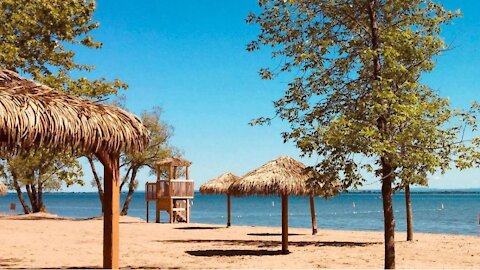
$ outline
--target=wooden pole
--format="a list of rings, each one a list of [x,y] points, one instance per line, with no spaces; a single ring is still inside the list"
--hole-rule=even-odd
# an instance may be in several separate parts
[[[170,166],[169,169],[168,179],[169,181],[173,179],[174,179],[174,167],[172,166]]]
[[[185,205],[186,213],[186,222],[187,224],[190,223],[190,200],[188,199],[186,199],[186,207]]]
[[[119,179],[119,154],[103,154],[100,159],[104,166],[104,232],[103,255],[103,267],[106,269],[119,269],[119,208],[120,204]]]
[[[170,206],[169,204],[170,208],[169,207],[170,211],[169,209],[170,216],[169,223],[174,223],[174,214],[173,210],[174,206],[174,200],[172,199],[170,199]]]
[[[156,205],[155,209],[156,217],[156,223],[160,223],[161,216],[160,215],[159,199],[160,197],[160,180],[157,180],[156,185],[155,206]]]
[[[316,235],[318,232],[316,216],[315,207],[315,198],[314,196],[310,196],[310,207],[311,211],[312,227],[312,235]]]
[[[413,241],[413,231],[412,210],[411,201],[410,190],[410,186],[408,183],[405,187],[406,210],[407,218],[407,241]]]
[[[145,191],[146,207],[146,221],[148,224],[149,220],[149,192],[148,183],[146,183],[145,186]]]
[[[227,213],[228,211],[227,216],[227,227],[230,227],[231,225],[231,196],[228,192],[227,197]]]
[[[146,221],[148,224],[149,220],[149,202],[147,199],[146,204]]]
[[[284,194],[282,194],[282,254],[287,254],[289,253],[288,248],[288,195]]]

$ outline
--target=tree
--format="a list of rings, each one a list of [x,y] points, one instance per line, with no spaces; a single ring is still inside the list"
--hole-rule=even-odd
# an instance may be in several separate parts
[[[144,168],[149,168],[152,174],[156,174],[154,163],[159,160],[177,154],[178,150],[171,146],[168,141],[172,134],[172,128],[161,119],[162,108],[155,108],[151,111],[144,112],[141,116],[142,121],[150,132],[151,137],[147,148],[141,152],[133,154],[122,154],[121,159],[122,162],[121,167],[124,169],[125,173],[122,178],[120,189],[121,192],[125,186],[128,186],[127,196],[123,204],[121,215],[127,215],[130,203],[133,198],[134,192],[138,186],[137,175],[139,171]],[[103,205],[103,200],[102,179],[97,176],[93,157],[88,157],[89,161],[94,177],[93,185],[97,186],[100,200]]]
[[[263,79],[273,79],[283,73],[288,73],[291,80],[283,97],[275,102],[276,115],[290,124],[289,130],[283,133],[284,140],[294,142],[304,155],[318,154],[324,160],[314,167],[321,176],[313,180],[326,184],[340,180],[343,189],[350,187],[357,188],[365,181],[363,171],[374,172],[382,184],[385,236],[385,268],[395,268],[394,215],[392,201],[393,188],[403,180],[411,183],[407,176],[407,171],[444,172],[454,163],[461,169],[472,165],[468,158],[475,152],[475,145],[466,143],[461,136],[462,125],[469,123],[476,130],[474,115],[450,109],[448,100],[440,97],[427,86],[420,83],[420,76],[434,68],[434,57],[440,55],[446,48],[439,28],[459,16],[459,12],[446,11],[441,5],[428,0],[389,1],[375,0],[322,0],[314,1],[292,0],[260,0],[261,13],[248,15],[247,22],[260,25],[259,37],[247,46],[247,50],[254,51],[265,45],[271,48],[273,58],[280,59],[276,69],[262,68],[259,73]],[[268,123],[271,119],[263,117],[252,121],[252,125]],[[364,163],[365,159],[375,165]]]
[[[412,168],[404,168],[403,171],[399,177],[402,183],[396,189],[404,189],[406,211],[407,237],[407,241],[413,241],[413,212],[412,208],[411,199],[410,186],[414,184],[418,185],[427,186],[428,184],[428,172],[424,170],[423,171],[421,167],[414,171]]]
[[[69,74],[73,71],[90,72],[94,67],[74,62],[75,48],[101,48],[102,44],[94,40],[90,33],[100,25],[92,19],[96,5],[94,0],[38,0],[34,1],[26,0],[5,0],[0,2],[0,42],[0,68],[4,68],[30,75],[34,79],[57,90],[80,96],[97,99],[103,99],[112,94],[116,94],[119,89],[126,89],[127,85],[118,80],[110,82],[103,78],[91,80],[84,77],[74,78]],[[47,164],[54,164],[58,161],[62,161],[73,166],[71,170],[76,170],[75,158],[68,153],[61,153],[53,154],[47,151],[41,150],[34,154],[18,157],[27,164],[36,164],[36,159],[40,158]],[[25,206],[22,194],[20,180],[14,171],[21,171],[21,167],[17,168],[13,165],[5,167],[11,170],[12,182],[26,213],[30,211]],[[59,185],[64,176],[59,176],[51,180],[60,180],[54,185]],[[31,183],[26,183],[27,191],[29,195],[38,191],[28,191]],[[6,157],[8,164],[20,164],[15,161],[11,162],[10,157]],[[22,179],[21,181],[33,181],[30,176],[29,180]],[[39,172],[44,170],[33,170]]]
[[[46,191],[59,190],[64,183],[68,186],[75,184],[83,184],[81,167],[77,159],[73,156],[67,154],[59,155],[52,151],[44,149],[43,150],[21,154],[17,156],[9,158],[8,161],[4,161],[1,167],[4,171],[1,174],[8,182],[16,190],[25,213],[34,213],[47,211],[43,198],[43,193]],[[30,202],[30,207],[26,204],[20,189],[23,185],[26,189]]]
[[[30,75],[36,80],[58,90],[63,90],[68,93],[95,98],[103,98],[110,94],[116,94],[119,89],[128,87],[117,79],[110,83],[104,79],[90,80],[83,77],[76,79],[72,78],[69,73],[74,70],[85,71],[91,71],[95,67],[77,63],[73,60],[76,52],[72,49],[82,47],[100,49],[102,44],[94,40],[90,32],[99,27],[99,23],[92,20],[96,5],[95,1],[91,0],[2,0],[0,4],[0,26],[0,67],[19,72],[23,72]]]

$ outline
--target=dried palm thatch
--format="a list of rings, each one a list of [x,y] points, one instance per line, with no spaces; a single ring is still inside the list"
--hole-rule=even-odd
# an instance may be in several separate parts
[[[170,166],[181,167],[186,166],[190,166],[191,164],[191,162],[187,160],[182,159],[177,157],[167,157],[169,158],[162,159],[155,163],[156,167]]]
[[[302,163],[290,157],[282,156],[269,162],[257,169],[248,173],[229,187],[229,192],[235,196],[260,195],[310,195],[310,191],[307,187],[306,183],[310,176],[306,166]]]
[[[237,176],[229,172],[210,180],[206,183],[202,185],[201,184],[200,191],[202,194],[228,194],[228,190],[231,184],[240,179],[241,178]]]
[[[22,148],[26,150],[39,147],[58,148],[70,148],[75,151],[81,151],[89,153],[96,153],[103,151],[114,153],[140,151],[145,147],[149,139],[148,130],[136,116],[116,107],[102,104],[85,99],[68,95],[21,77],[17,73],[7,70],[0,70],[0,147],[12,151]]]
[[[7,186],[3,183],[1,181],[0,184],[0,196],[2,196],[6,195],[6,194],[8,190]]]

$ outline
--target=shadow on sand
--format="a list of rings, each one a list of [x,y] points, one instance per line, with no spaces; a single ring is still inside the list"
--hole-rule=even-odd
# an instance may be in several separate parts
[[[56,266],[57,267],[34,268],[33,269],[104,269],[98,266],[92,266],[74,267],[60,267]],[[31,269],[33,268],[19,268],[15,267],[14,269]]]
[[[177,230],[210,230],[223,229],[226,227],[201,227],[197,226],[199,227],[186,227],[174,228]]]
[[[28,215],[12,215],[2,216],[1,215],[0,220],[21,220],[30,221],[49,220],[64,220],[66,221],[73,220],[75,219],[60,217],[52,215],[48,216],[40,216],[32,214]]]
[[[213,240],[208,240],[193,239],[189,240],[161,240],[155,242],[168,243],[187,243],[210,244],[215,243],[227,245],[232,246],[255,246],[259,248],[268,248],[277,247],[281,246],[281,241],[261,240],[223,240],[219,239]],[[326,247],[364,247],[374,245],[382,245],[382,242],[339,242],[335,241],[331,242],[323,241],[290,241],[289,244],[290,246],[303,247],[307,246]]]
[[[55,267],[35,268],[18,268],[15,266],[11,266],[9,267],[14,267],[14,269],[24,270],[31,269],[39,269],[43,270],[52,269],[104,269],[103,267],[97,266],[91,266],[71,267],[64,267],[66,266],[61,267],[55,266]],[[173,270],[178,269],[182,269],[179,267],[168,267],[160,266],[156,265],[158,266],[123,266],[120,268],[125,269],[171,269]]]
[[[246,235],[251,236],[268,236],[266,237],[271,236],[282,236],[282,234],[280,233],[250,233]],[[300,234],[292,233],[287,234],[290,236],[303,236],[307,234]]]
[[[186,251],[186,253],[193,256],[202,257],[225,257],[246,256],[271,256],[282,255],[281,251],[258,250],[198,250],[196,251]]]

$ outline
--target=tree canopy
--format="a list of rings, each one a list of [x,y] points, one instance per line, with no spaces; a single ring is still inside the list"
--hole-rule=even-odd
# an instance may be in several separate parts
[[[259,49],[261,44],[274,47],[273,57],[280,58],[278,69],[263,68],[260,73],[263,78],[272,79],[280,72],[290,72],[295,75],[282,98],[274,103],[277,115],[290,123],[291,130],[283,133],[284,140],[293,140],[299,149],[309,155],[317,153],[326,159],[318,165],[320,170],[334,178],[348,175],[348,185],[360,185],[363,179],[359,169],[373,170],[371,164],[361,164],[355,158],[360,154],[370,157],[388,156],[389,163],[399,170],[422,164],[429,173],[449,166],[447,157],[455,149],[445,149],[446,145],[455,146],[460,127],[451,119],[462,114],[450,108],[448,99],[443,98],[419,81],[421,74],[432,70],[434,66],[434,57],[447,48],[440,34],[440,26],[459,15],[429,1],[375,1],[376,27],[378,43],[375,49],[372,43],[373,37],[369,11],[369,1],[258,1],[265,11],[259,15],[250,14],[246,21],[259,24],[262,30],[258,39],[249,44],[248,50]],[[252,123],[263,123],[271,119],[259,118]],[[374,66],[379,64],[381,73],[375,74]],[[383,127],[379,126],[383,121],[387,121]]]
[[[24,153],[1,161],[0,166],[0,177],[5,179],[11,188],[12,186],[16,191],[21,193],[20,187],[25,186],[31,207],[27,207],[23,199],[21,203],[26,213],[43,211],[47,210],[43,200],[43,192],[48,191],[57,191],[61,189],[63,184],[70,186],[74,184],[78,184],[83,185],[83,174],[81,165],[76,157],[66,153],[59,154],[44,148],[43,150]]]
[[[0,6],[0,67],[29,75],[35,80],[59,91],[63,91],[70,94],[99,100],[113,94],[117,94],[118,90],[125,89],[127,85],[118,80],[110,82],[103,78],[93,80],[82,77],[75,78],[71,75],[76,71],[78,75],[93,70],[94,66],[79,63],[75,62],[75,50],[82,48],[100,49],[102,44],[94,40],[91,32],[99,27],[99,23],[93,20],[93,16],[96,6],[95,0],[1,0]],[[43,189],[49,187],[57,189],[63,184],[84,183],[79,179],[81,167],[76,158],[68,153],[53,153],[45,149],[12,158],[7,158],[5,168],[8,172],[4,175],[12,175],[11,187],[15,188],[26,213],[30,212],[25,203],[22,196],[21,188],[25,185],[29,197],[32,193],[41,198]],[[24,168],[33,168],[25,173],[35,172],[35,180],[18,172],[24,172]],[[40,211],[42,207],[33,207],[35,211]],[[63,170],[56,170],[59,165]]]
[[[90,80],[84,77],[78,78],[72,78],[70,72],[75,70],[84,71],[91,71],[95,67],[75,62],[75,49],[83,47],[97,49],[102,47],[101,43],[94,40],[91,31],[99,28],[99,23],[93,20],[93,16],[96,6],[95,0],[87,0],[5,0],[0,2],[0,55],[0,67],[28,74],[38,81],[58,90],[63,90],[70,93],[95,98],[102,98],[110,94],[116,94],[119,89],[128,87],[118,79],[108,83],[105,78]]]

